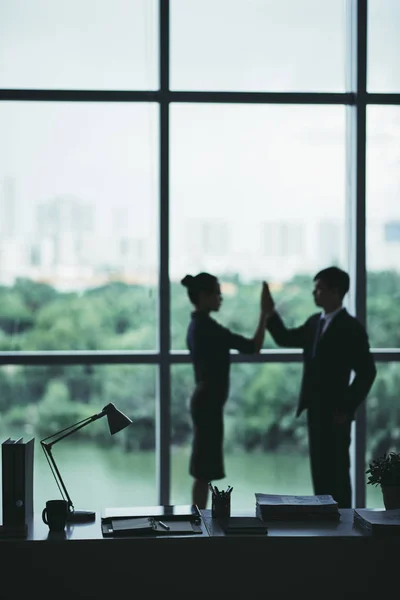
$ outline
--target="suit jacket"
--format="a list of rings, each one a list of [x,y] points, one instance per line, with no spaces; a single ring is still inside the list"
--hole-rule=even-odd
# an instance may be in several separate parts
[[[361,323],[343,308],[334,317],[317,344],[314,356],[313,352],[314,342],[321,313],[312,314],[300,327],[287,329],[277,311],[268,319],[267,327],[274,340],[279,346],[303,349],[303,372],[297,412],[298,417],[306,407],[317,407],[328,415],[336,410],[347,413],[354,419],[356,409],[366,397],[376,377],[376,367],[371,353],[367,334]],[[353,371],[354,379],[350,380]]]

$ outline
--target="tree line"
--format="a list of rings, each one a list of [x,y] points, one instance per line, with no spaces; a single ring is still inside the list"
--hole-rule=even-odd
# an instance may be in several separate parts
[[[0,286],[0,351],[99,351],[122,350],[154,351],[157,344],[157,309],[158,291],[155,287],[117,282],[79,292],[61,292],[47,284],[20,278],[11,286]],[[33,366],[5,365],[0,369],[0,404],[2,431],[27,429],[40,439],[96,412],[111,401],[134,419],[135,427],[126,429],[114,442],[128,449],[149,450],[155,447],[157,365],[118,364],[108,365],[83,364],[69,365],[58,364]],[[238,363],[232,365],[231,391],[226,410],[226,446],[247,451],[268,451],[287,446],[305,453],[305,423],[294,418],[301,373],[301,363]],[[400,385],[400,365],[396,363],[378,364],[378,377],[368,397],[367,426],[368,448],[372,455],[396,446],[400,433],[400,413],[397,408]],[[400,291],[400,275],[394,271],[368,273],[367,308],[367,327],[372,347],[400,348],[400,313],[397,308]],[[245,335],[253,335],[258,312],[261,281],[242,283],[239,276],[220,276],[225,302],[216,318],[226,326]],[[178,446],[187,445],[192,437],[187,403],[193,384],[191,364],[175,364],[171,370],[171,444]],[[281,285],[272,283],[277,306],[288,327],[300,324],[315,310],[311,293],[313,279],[304,273]],[[181,285],[171,281],[171,349],[185,350],[185,335],[192,308]],[[83,430],[82,436],[91,437],[104,446],[111,442],[106,428],[97,423]],[[267,333],[264,348],[277,348]]]

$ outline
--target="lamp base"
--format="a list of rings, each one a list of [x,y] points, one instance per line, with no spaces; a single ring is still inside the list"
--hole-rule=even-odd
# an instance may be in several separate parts
[[[73,510],[68,514],[67,521],[69,523],[86,523],[95,521],[96,513],[92,511],[78,510]]]

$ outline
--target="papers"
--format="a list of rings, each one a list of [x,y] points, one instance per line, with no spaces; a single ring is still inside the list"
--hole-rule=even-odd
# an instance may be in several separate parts
[[[114,535],[120,535],[134,533],[134,534],[141,533],[152,533],[154,530],[154,525],[152,521],[147,517],[138,517],[140,518],[117,519],[111,519],[111,525]]]
[[[318,507],[318,509],[331,508],[332,506],[337,507],[337,504],[330,495],[297,496],[295,495],[279,495],[260,493],[255,493],[256,500],[260,505],[277,506],[282,506],[286,509],[300,509],[311,507]]]
[[[202,533],[201,527],[189,520],[183,520],[161,521],[154,519],[155,529],[157,534],[162,533],[172,535],[176,534],[178,535],[189,534]],[[169,528],[167,531],[161,523],[165,524]]]
[[[315,520],[338,519],[340,518],[337,502],[329,495],[296,496],[294,495],[276,495],[272,494],[256,493],[256,515],[265,521],[272,520]]]
[[[391,509],[387,510],[381,509],[358,508],[353,510],[353,516],[354,524],[362,529],[365,533],[380,535],[400,535],[400,509]]]

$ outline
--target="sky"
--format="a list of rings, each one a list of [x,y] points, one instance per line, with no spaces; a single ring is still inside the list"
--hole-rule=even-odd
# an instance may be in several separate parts
[[[251,244],[252,226],[264,221],[331,218],[346,221],[345,188],[346,107],[334,106],[176,104],[171,106],[170,143],[171,260],[185,252],[187,221],[202,219],[225,220],[243,228],[243,246]],[[154,239],[155,248],[158,229],[158,106],[153,104],[1,102],[0,107],[0,195],[4,179],[12,177],[16,185],[16,198],[25,232],[33,228],[35,206],[58,196],[73,196],[96,206],[96,228],[106,236],[113,230]],[[346,88],[346,1],[338,0],[171,0],[170,81],[173,90],[276,91],[345,92]],[[12,0],[0,0],[0,88],[157,90],[158,82],[158,0]],[[400,219],[400,106],[368,108],[367,212],[370,219]],[[399,38],[400,6],[399,0],[369,0],[368,91],[400,92]]]

